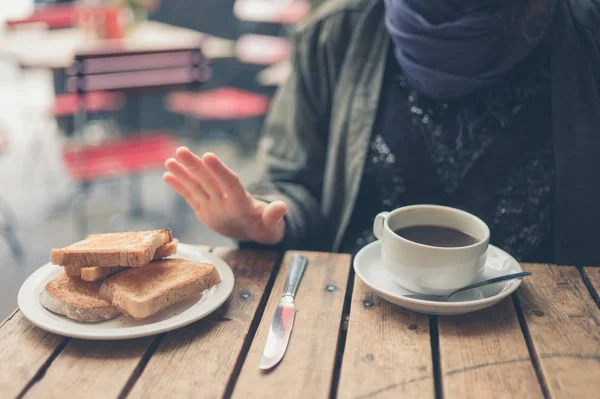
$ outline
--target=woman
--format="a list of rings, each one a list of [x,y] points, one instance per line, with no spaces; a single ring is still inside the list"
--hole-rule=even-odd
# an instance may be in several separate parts
[[[415,203],[439,203],[461,208],[480,216],[492,229],[491,241],[522,260],[578,264],[600,264],[594,233],[600,224],[600,55],[600,0],[359,0],[328,4],[294,34],[293,72],[277,93],[269,116],[259,158],[265,170],[259,183],[245,190],[237,178],[213,153],[198,158],[183,147],[166,165],[165,181],[190,203],[200,221],[216,231],[237,240],[288,247],[353,252],[374,238],[370,233],[373,216],[380,211]]]

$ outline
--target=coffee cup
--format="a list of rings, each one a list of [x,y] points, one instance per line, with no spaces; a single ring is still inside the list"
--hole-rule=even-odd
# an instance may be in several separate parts
[[[375,217],[373,229],[375,236],[382,242],[381,251],[382,261],[384,266],[396,283],[416,293],[444,295],[474,282],[484,269],[490,234],[488,226],[479,218],[467,212],[454,208],[435,205],[412,205],[399,208],[389,212],[382,212]]]

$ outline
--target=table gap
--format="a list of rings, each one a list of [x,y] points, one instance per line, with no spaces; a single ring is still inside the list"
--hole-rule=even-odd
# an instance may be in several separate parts
[[[231,398],[240,373],[245,361],[252,343],[253,342],[262,318],[264,314],[270,294],[273,288],[277,276],[281,267],[285,253],[286,252],[279,254],[264,290],[260,301],[255,313],[243,345],[232,372],[231,377],[227,384],[225,391],[223,395],[223,399]]]
[[[338,391],[344,352],[346,343],[351,305],[354,285],[355,274],[353,268],[350,266],[348,280],[346,288],[344,303],[340,323],[336,353],[336,357],[334,365],[330,395],[330,399],[336,399]]]
[[[597,306],[600,308],[600,299],[599,295],[600,293],[597,293],[594,288],[593,285],[583,267],[577,267],[577,269],[579,273],[582,278],[584,283]]]
[[[118,399],[123,399],[127,397],[131,391],[142,374],[148,363],[154,354],[165,337],[166,333],[162,333],[155,336],[141,358],[133,372],[118,396]],[[212,248],[208,248],[208,252],[212,252]]]
[[[54,361],[66,347],[71,340],[71,338],[64,338],[60,344],[55,348],[53,352],[49,357],[42,365],[32,378],[26,385],[16,398],[19,399],[23,398],[28,392],[37,382],[41,381],[44,376],[46,372],[50,367]],[[14,316],[15,312],[11,317]]]
[[[432,368],[434,380],[434,391],[436,399],[443,399],[443,390],[439,344],[438,316],[430,315],[429,317],[430,339],[431,350],[432,360]]]
[[[516,293],[511,295],[519,324],[524,337],[525,341],[531,361],[543,394],[544,398],[549,399],[550,396],[547,384],[542,372],[539,358],[534,348],[532,338],[524,316],[520,301]]]
[[[154,337],[152,341],[145,352],[123,388],[121,392],[118,396],[118,399],[123,399],[127,397],[133,388],[135,384],[143,372],[151,358],[164,338],[165,336],[165,332]]]

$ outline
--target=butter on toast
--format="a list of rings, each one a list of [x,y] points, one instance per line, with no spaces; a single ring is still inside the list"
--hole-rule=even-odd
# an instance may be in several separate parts
[[[215,266],[211,264],[195,262],[183,259],[168,259],[153,262],[143,268],[132,268],[109,277],[103,281],[100,290],[100,296],[119,308],[123,313],[138,319],[143,319],[165,308],[197,294],[218,284],[221,280]]]
[[[140,267],[145,266],[153,259],[158,248],[172,241],[171,230],[166,229],[150,231],[93,234],[80,241],[63,248],[51,250],[51,261],[54,265],[85,267],[113,267],[117,266],[128,267]]]
[[[40,302],[43,307],[55,313],[63,315],[71,319],[84,322],[99,322],[115,318],[121,314],[119,308],[114,306],[109,302],[100,297],[99,292],[101,282],[95,283],[87,282],[77,278],[70,278],[66,274],[62,273],[47,283],[40,295]]]

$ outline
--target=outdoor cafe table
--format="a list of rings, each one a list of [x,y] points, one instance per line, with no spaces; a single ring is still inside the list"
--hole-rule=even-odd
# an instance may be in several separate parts
[[[258,365],[270,323],[283,288],[290,252],[283,257],[271,252],[217,247],[212,251],[227,261],[236,275],[235,288],[228,302],[210,316],[183,328],[155,336],[125,341],[92,341],[66,338],[42,331],[28,322],[18,310],[0,324],[0,397],[52,398],[222,398],[443,398],[600,398],[600,311],[597,305],[600,288],[600,268],[581,268],[540,264],[522,264],[524,270],[532,272],[513,296],[490,308],[462,316],[427,316],[402,309],[379,298],[351,273],[351,257],[343,254],[307,253],[309,262],[296,298],[297,315],[288,350],[280,365],[268,373],[260,372]]]
[[[122,40],[88,39],[83,31],[78,28],[71,28],[34,32],[23,31],[7,32],[0,36],[0,59],[16,62],[20,66],[27,68],[53,69],[58,70],[67,68],[73,63],[75,54],[79,50],[93,50],[105,47],[117,48],[127,51],[159,50],[183,48],[202,43],[203,52],[209,59],[228,58],[234,56],[234,41],[209,35],[190,29],[154,21],[144,21],[135,26]]]

